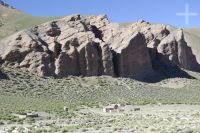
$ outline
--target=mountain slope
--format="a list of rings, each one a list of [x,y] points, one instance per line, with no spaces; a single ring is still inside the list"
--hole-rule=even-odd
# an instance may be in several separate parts
[[[200,28],[185,28],[184,30],[189,33],[197,36],[200,37]]]
[[[55,17],[35,17],[28,14],[22,12],[13,8],[8,7],[0,4],[0,39],[1,39],[10,35],[14,33],[23,29],[25,29],[33,26],[36,25],[49,21],[53,19],[55,19]]]

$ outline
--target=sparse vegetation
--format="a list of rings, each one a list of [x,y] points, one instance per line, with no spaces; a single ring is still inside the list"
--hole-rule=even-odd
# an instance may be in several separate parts
[[[20,110],[24,110],[23,106],[27,106],[31,109],[31,103],[32,101],[36,111],[38,107],[41,108],[48,109],[48,106],[51,106],[52,110],[56,110],[63,109],[64,105],[74,106],[85,105],[90,107],[95,106],[104,105],[109,103],[116,102],[127,104],[153,104],[157,103],[168,104],[200,104],[200,99],[199,95],[200,91],[199,87],[200,85],[198,79],[192,79],[180,78],[168,79],[155,83],[147,83],[141,82],[131,79],[122,78],[100,77],[91,77],[85,78],[75,77],[71,76],[70,78],[56,79],[51,77],[47,78],[41,78],[34,76],[27,74],[29,73],[20,72],[20,70],[15,71],[14,69],[7,68],[3,68],[4,73],[8,74],[9,79],[4,79],[0,81],[1,88],[0,89],[0,93],[2,96],[0,97],[1,101],[9,102],[9,103],[13,102],[18,101],[23,104]],[[176,89],[172,87],[168,87],[164,84],[166,84],[172,80],[176,80],[184,84],[182,88]],[[13,107],[9,107],[8,103],[7,107],[14,110]],[[40,103],[40,101],[44,101],[44,103]]]
[[[41,78],[22,71],[9,68],[2,67],[1,71],[7,75],[8,79],[0,79],[0,109],[0,120],[3,125],[9,125],[14,123],[20,125],[25,123],[31,126],[29,130],[33,132],[68,132],[79,131],[77,132],[98,131],[122,132],[129,131],[149,131],[154,132],[163,131],[183,131],[174,126],[180,122],[181,115],[188,115],[197,122],[197,117],[199,117],[199,111],[194,111],[188,114],[186,114],[179,112],[174,113],[166,112],[168,117],[164,118],[161,116],[153,114],[140,115],[132,108],[129,113],[115,116],[111,115],[106,116],[96,113],[80,111],[89,108],[99,109],[102,107],[110,103],[119,103],[127,105],[152,105],[156,104],[159,106],[165,106],[161,104],[199,104],[200,100],[199,96],[200,88],[199,74],[195,73],[195,79],[178,78],[166,79],[156,83],[147,83],[125,78],[97,77],[70,77],[61,79],[57,79],[52,77],[45,78]],[[25,111],[30,111],[45,112],[56,115],[55,117],[59,117],[61,121],[55,121],[53,116],[48,116],[45,118],[46,124],[41,125],[37,125],[36,119],[30,118],[20,119],[11,114],[15,113],[21,114]],[[172,81],[175,83],[184,83],[184,85],[179,88],[167,87]],[[185,124],[189,129],[189,126],[195,122],[189,121]],[[67,107],[69,111],[64,111],[63,107]],[[12,131],[16,129],[8,129],[7,132]],[[184,120],[180,123],[184,125]],[[59,123],[63,123],[61,127]],[[194,74],[190,71],[189,74]],[[194,131],[198,129],[195,127]]]

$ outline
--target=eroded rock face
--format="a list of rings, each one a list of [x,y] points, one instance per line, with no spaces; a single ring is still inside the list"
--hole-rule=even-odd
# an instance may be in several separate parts
[[[39,76],[50,76],[65,77],[71,75],[96,76],[103,75],[129,77],[134,77],[137,75],[145,75],[146,73],[154,71],[152,67],[152,61],[157,59],[157,54],[161,55],[160,60],[168,65],[176,66],[177,65],[186,69],[193,70],[199,67],[192,50],[187,44],[184,38],[184,34],[181,30],[177,30],[165,25],[153,25],[144,21],[139,21],[133,24],[126,26],[122,26],[118,24],[110,23],[105,15],[95,16],[89,16],[73,15],[54,21],[45,23],[27,30],[21,31],[5,39],[0,42],[0,63],[3,65],[23,69]]]
[[[137,74],[142,73],[145,71],[148,71],[152,69],[150,56],[149,55],[148,50],[146,46],[145,39],[144,35],[138,32],[133,33],[131,30],[129,31],[126,32],[126,33],[122,32],[119,34],[117,36],[113,41],[111,45],[112,50],[114,54],[113,54],[115,66],[115,74],[117,74],[117,76],[127,77],[131,77]],[[129,36],[127,36],[127,34],[129,32]]]
[[[162,54],[163,56],[162,61],[166,63],[167,65],[178,66],[179,66],[185,69],[189,70],[198,71],[199,69],[199,65],[196,59],[196,57],[193,53],[192,48],[189,46],[188,45],[186,41],[185,42],[184,34],[182,30],[175,30],[161,41],[157,48],[158,53]]]

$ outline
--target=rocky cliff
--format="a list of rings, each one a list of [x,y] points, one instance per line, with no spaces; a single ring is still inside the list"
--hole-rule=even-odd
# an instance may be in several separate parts
[[[0,61],[1,65],[22,69],[39,76],[48,76],[65,77],[69,75],[97,76],[102,75],[129,77],[135,77],[140,75],[144,76],[155,71],[154,64],[157,60],[168,66],[178,66],[190,70],[199,71],[199,62],[191,47],[187,42],[185,38],[184,33],[181,29],[177,29],[170,26],[159,24],[151,24],[142,20],[132,24],[122,26],[122,25],[109,22],[109,21],[106,15],[94,16],[89,16],[74,15],[53,21],[25,30],[19,32],[5,39],[0,42]]]

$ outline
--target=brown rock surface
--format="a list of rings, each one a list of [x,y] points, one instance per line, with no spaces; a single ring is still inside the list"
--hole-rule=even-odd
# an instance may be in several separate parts
[[[164,58],[170,61],[170,65],[176,65],[181,67],[185,69],[192,70],[196,71],[197,70],[199,69],[199,65],[196,59],[196,57],[193,52],[191,47],[189,46],[185,40],[184,36],[184,32],[181,30],[180,29],[173,31],[173,32],[161,41],[157,48],[158,52],[162,54]]]
[[[153,71],[152,66],[152,60],[156,61],[158,54],[161,56],[160,61],[168,65],[173,66],[177,65],[186,69],[192,70],[196,70],[199,66],[191,46],[186,43],[183,30],[177,30],[174,28],[166,25],[158,24],[151,24],[142,20],[126,26],[122,26],[118,24],[110,23],[106,15],[94,16],[89,16],[73,15],[50,22],[25,30],[19,32],[5,39],[0,42],[0,63],[3,65],[23,69],[39,76],[52,76],[65,77],[69,75],[97,76],[102,75],[130,77],[134,77],[138,75],[144,75]]]

